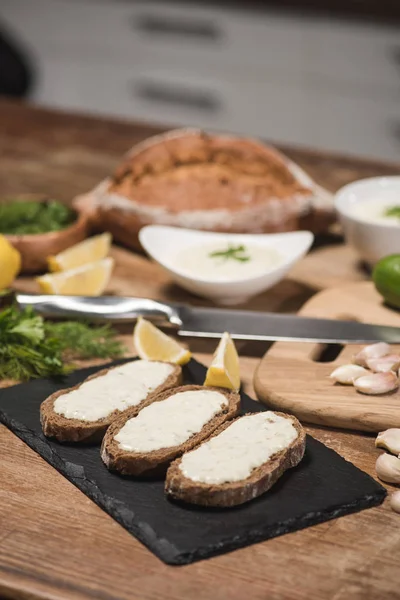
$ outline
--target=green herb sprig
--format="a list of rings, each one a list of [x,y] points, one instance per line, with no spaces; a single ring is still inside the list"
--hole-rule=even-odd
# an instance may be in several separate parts
[[[53,323],[45,322],[45,332],[50,336],[57,338],[61,350],[74,358],[84,359],[95,358],[114,358],[122,356],[124,352],[123,346],[119,340],[115,339],[116,331],[108,325],[96,326],[92,326],[84,322],[64,321],[66,322]]]
[[[76,218],[76,213],[72,209],[58,201],[54,200],[47,200],[42,202],[28,201],[20,201],[17,200],[4,203],[0,203],[0,233],[5,234],[37,234],[62,230],[71,224]]]
[[[386,209],[384,215],[388,217],[394,217],[400,219],[400,205],[395,205]]]
[[[123,355],[125,350],[123,344],[115,339],[116,333],[110,326],[92,326],[86,323],[70,321],[59,323],[46,322],[30,308],[19,310],[15,304],[0,312],[0,379],[27,380],[35,378],[63,375],[73,370],[74,366],[65,362],[66,360],[93,358],[115,358]]]
[[[246,254],[247,250],[245,246],[241,244],[236,246],[228,245],[228,248],[224,250],[211,252],[209,255],[212,258],[221,258],[225,260],[235,260],[239,262],[247,262],[251,260],[250,256]]]

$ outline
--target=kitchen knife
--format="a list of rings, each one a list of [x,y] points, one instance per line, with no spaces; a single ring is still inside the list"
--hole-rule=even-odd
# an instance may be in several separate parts
[[[227,330],[234,339],[271,341],[299,341],[331,343],[361,343],[383,341],[390,343],[400,343],[400,328],[349,321],[301,317],[294,315],[214,308],[197,307],[167,303],[142,298],[109,296],[94,297],[48,295],[35,295],[18,293],[15,298],[21,308],[31,306],[43,316],[57,318],[82,318],[94,321],[125,322],[132,321],[141,316],[159,324],[169,324],[177,328],[179,336],[218,338]]]

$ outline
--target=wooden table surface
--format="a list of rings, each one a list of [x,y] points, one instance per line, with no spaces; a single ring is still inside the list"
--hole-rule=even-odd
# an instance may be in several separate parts
[[[5,428],[0,425],[0,597],[35,599],[169,599],[173,600],[202,599],[328,599],[332,600],[400,598],[400,516],[392,512],[387,504],[215,558],[184,567],[165,566],[111,518]],[[90,188],[109,173],[120,157],[132,144],[157,131],[155,127],[40,110],[2,101],[0,105],[0,195],[28,192],[42,192],[67,201]],[[365,278],[350,250],[336,244],[319,248],[284,282],[271,291],[269,306],[276,310],[296,310],[320,285]],[[400,172],[397,166],[304,150],[282,148],[319,182],[333,191],[345,183],[361,177]],[[372,437],[328,429],[307,427],[308,431],[362,469],[373,475],[376,456]],[[249,392],[259,351],[245,345],[241,348],[243,380]],[[196,356],[207,362],[213,347],[204,342],[196,346]],[[117,249],[123,262],[125,251]],[[317,273],[322,263],[324,273]]]

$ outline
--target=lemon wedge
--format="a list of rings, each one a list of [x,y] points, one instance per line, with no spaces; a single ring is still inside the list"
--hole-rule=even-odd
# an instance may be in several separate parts
[[[49,256],[47,260],[50,271],[54,272],[58,272],[77,268],[83,265],[102,260],[108,255],[111,247],[112,237],[110,233],[105,233],[89,238],[81,242],[54,256]]]
[[[109,257],[102,260],[84,265],[77,268],[64,271],[58,273],[48,274],[38,277],[36,280],[42,293],[47,294],[77,295],[88,296],[98,296],[102,294],[110,279],[114,263],[113,259]]]
[[[7,288],[11,285],[21,268],[21,255],[10,243],[3,235],[0,235],[0,290]]]
[[[233,390],[239,390],[240,386],[240,376],[239,359],[235,345],[229,333],[225,332],[220,341],[214,354],[212,362],[209,368],[208,368],[204,385],[209,386],[213,386],[225,388]]]
[[[139,318],[135,326],[133,334],[133,341],[137,352],[140,358],[150,360],[155,360],[174,363],[174,364],[183,365],[189,362],[191,355],[190,351],[184,348],[176,341],[161,331],[151,323],[143,318]]]

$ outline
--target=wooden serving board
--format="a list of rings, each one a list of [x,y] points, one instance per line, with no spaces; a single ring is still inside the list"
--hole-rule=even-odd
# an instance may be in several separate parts
[[[325,345],[320,344],[279,342],[273,345],[261,361],[255,373],[254,380],[255,391],[259,399],[274,409],[292,413],[304,422],[349,429],[376,432],[392,427],[400,427],[400,391],[380,396],[369,396],[358,393],[353,387],[334,384],[328,377],[335,367],[350,362],[352,355],[363,346],[351,345],[345,346],[333,362],[318,362]],[[307,302],[299,312],[302,316],[326,318],[348,319],[385,325],[400,326],[400,313],[384,306],[381,298],[370,282],[361,282],[327,290],[320,292]],[[400,353],[400,345],[392,345],[393,353]]]

